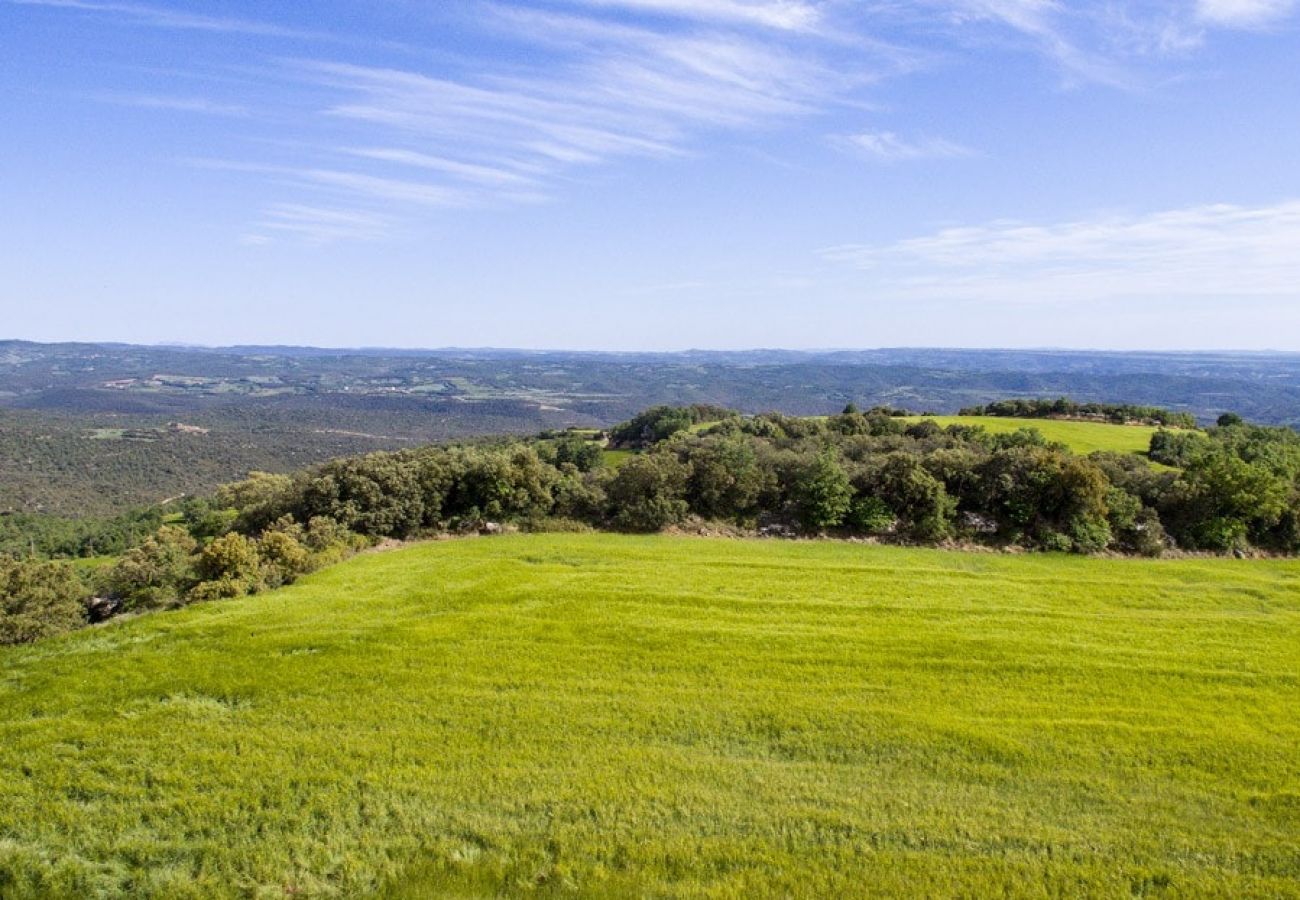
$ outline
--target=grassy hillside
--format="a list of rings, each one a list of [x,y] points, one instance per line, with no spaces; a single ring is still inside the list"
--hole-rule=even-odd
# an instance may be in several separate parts
[[[981,426],[991,433],[1012,432],[1022,428],[1036,428],[1049,440],[1066,444],[1073,452],[1083,455],[1097,451],[1146,453],[1149,448],[1151,435],[1158,429],[1149,426],[1112,424],[1096,422],[980,416],[926,416],[945,428],[955,424]]]
[[[1300,562],[1112,560],[956,554],[830,543],[735,542],[605,536],[523,536],[439,543],[355,559],[277,593],[137,619],[0,654],[0,896],[354,896],[386,883],[392,897],[540,892],[685,896],[984,895],[1300,896]]]

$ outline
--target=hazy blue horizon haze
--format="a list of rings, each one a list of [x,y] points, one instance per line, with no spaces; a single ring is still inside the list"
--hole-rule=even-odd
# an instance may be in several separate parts
[[[0,0],[0,301],[5,339],[404,347],[473,346],[623,350],[917,346],[1300,350],[1300,1],[1196,0],[1076,3],[1061,0],[510,0],[166,3],[128,0]]]

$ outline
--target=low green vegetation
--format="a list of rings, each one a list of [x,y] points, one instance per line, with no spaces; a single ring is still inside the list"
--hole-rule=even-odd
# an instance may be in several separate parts
[[[273,593],[134,619],[0,653],[0,896],[161,898],[530,895],[716,897],[774,896],[1300,896],[1300,561],[1142,560],[960,553],[824,542],[751,541],[600,535],[523,535],[432,543],[353,559]]]
[[[1158,430],[1156,426],[1113,424],[1109,423],[1068,420],[975,416],[924,416],[944,428],[952,426],[979,427],[991,434],[1010,434],[1025,429],[1035,429],[1049,442],[1062,444],[1076,454],[1085,455],[1097,452],[1147,454],[1152,437]],[[921,421],[923,417],[909,417],[909,421]]]
[[[605,449],[602,453],[603,464],[607,467],[612,469],[616,469],[632,458],[636,451],[629,450],[611,450]]]
[[[609,440],[611,447],[618,449],[643,449],[670,438],[679,433],[701,433],[717,422],[735,416],[734,411],[711,405],[699,404],[687,407],[657,406],[640,413],[631,419],[610,429]]]
[[[1195,429],[1198,424],[1195,415],[1187,412],[1175,412],[1158,407],[1145,405],[1102,403],[1081,403],[1062,397],[1054,399],[1038,398],[1005,400],[960,410],[961,416],[1049,419],[1063,419],[1133,425],[1140,424],[1176,428]],[[1236,420],[1236,424],[1241,424],[1241,417],[1233,414],[1224,414]]]
[[[1126,443],[1142,426],[1042,419],[1044,427],[1085,447],[1104,447],[1085,456],[1018,420],[996,417],[943,423],[887,408],[822,417],[745,416],[698,405],[684,410],[658,406],[610,432],[567,431],[337,459],[292,475],[257,473],[205,497],[104,522],[62,522],[19,516],[0,517],[0,553],[39,560],[59,546],[81,556],[114,556],[112,567],[82,567],[68,578],[79,578],[91,621],[120,612],[173,607],[200,600],[224,599],[274,588],[380,540],[502,530],[658,532],[684,526],[783,536],[867,537],[889,543],[982,545],[997,548],[1159,556],[1171,551],[1293,554],[1300,550],[1300,436],[1289,429],[1258,427],[1227,415],[1210,431],[1158,430],[1145,432],[1153,467]],[[14,628],[10,641],[50,633]],[[71,620],[59,615],[51,628],[66,628]],[[13,595],[5,608],[29,602]]]

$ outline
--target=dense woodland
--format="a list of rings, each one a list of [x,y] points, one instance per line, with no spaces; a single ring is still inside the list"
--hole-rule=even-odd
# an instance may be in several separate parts
[[[1081,457],[1032,429],[992,435],[981,427],[906,420],[897,409],[846,410],[832,417],[744,416],[713,406],[654,407],[609,431],[550,431],[533,438],[435,446],[337,459],[290,475],[258,473],[206,497],[97,522],[0,516],[0,546],[9,554],[0,568],[0,644],[33,640],[94,618],[247,594],[274,588],[382,539],[521,529],[659,531],[696,521],[769,535],[862,537],[914,544],[966,543],[1031,550],[1157,556],[1171,551],[1300,553],[1300,435],[1290,429],[1251,425],[1230,414],[1209,430],[1161,429],[1152,438],[1149,457],[1112,452]],[[117,557],[113,564],[97,568],[48,561],[48,556],[90,557],[101,553]],[[1102,416],[1179,421],[1163,411],[1099,410]]]
[[[1166,409],[1208,425],[1229,408],[1259,423],[1300,425],[1300,354],[1158,354],[1033,351],[886,350],[809,353],[774,351],[640,354],[486,351],[335,351],[307,348],[193,348],[0,341],[0,512],[107,517],[176,497],[204,495],[250,471],[292,472],[333,458],[489,435],[531,435],[545,429],[608,428],[653,405],[717,404],[749,413],[777,410],[793,415],[827,415],[852,402],[863,408],[886,405],[945,412],[987,404],[991,416],[1014,397],[1068,394],[1083,402],[1123,402]]]

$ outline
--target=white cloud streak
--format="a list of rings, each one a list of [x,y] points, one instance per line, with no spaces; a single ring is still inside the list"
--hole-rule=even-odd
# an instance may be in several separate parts
[[[829,64],[822,38],[800,37],[813,45],[793,47],[766,36],[713,27],[713,19],[735,13],[727,3],[705,11],[708,27],[681,29],[498,6],[487,7],[486,26],[502,39],[545,49],[562,60],[537,71],[445,73],[436,77],[420,71],[311,60],[288,61],[289,73],[333,98],[320,109],[325,124],[352,131],[363,129],[378,144],[334,152],[370,164],[369,171],[348,173],[335,164],[297,172],[298,178],[390,202],[444,208],[544,201],[559,184],[592,167],[635,158],[670,159],[692,153],[699,136],[724,130],[742,132],[813,115],[848,96],[872,75],[861,72],[847,78]],[[655,2],[644,5],[675,14],[687,5]],[[422,172],[419,180],[389,177],[404,170]],[[794,9],[791,4],[766,4],[767,11]],[[882,55],[881,70],[891,65]]]
[[[1226,205],[1198,206],[1143,215],[1111,216],[1047,225],[1006,222],[944,229],[934,234],[883,245],[845,245],[820,251],[825,260],[857,268],[879,295],[932,299],[959,299],[1030,304],[1132,298],[1166,302],[1186,298],[1272,297],[1300,303],[1300,200],[1262,207]]]
[[[88,95],[88,99],[98,102],[141,109],[191,113],[242,118],[252,114],[246,106],[220,102],[200,97],[186,97],[139,94],[99,93]]]
[[[471,205],[471,200],[464,193],[441,185],[387,178],[361,173],[323,169],[309,169],[299,173],[303,178],[326,186],[373,199],[428,207],[449,208],[465,207]]]
[[[315,246],[344,241],[375,241],[386,237],[391,233],[394,223],[391,218],[370,212],[348,209],[336,209],[297,204],[282,203],[273,205],[264,211],[253,232],[244,236],[244,244],[261,245],[273,242],[272,235],[287,236]]]
[[[801,31],[813,29],[821,19],[821,12],[814,4],[792,0],[681,0],[570,0],[576,3],[595,8],[616,8],[630,11],[762,26],[780,30]]]
[[[131,24],[160,28],[201,31],[230,34],[241,34],[274,38],[320,38],[325,36],[317,32],[303,31],[252,20],[218,17],[130,3],[102,2],[95,0],[7,0],[11,5],[65,9],[113,17]]]
[[[1298,5],[1296,0],[1197,0],[1197,16],[1203,22],[1214,25],[1237,28],[1256,28],[1266,26],[1282,20],[1294,13]]]
[[[930,159],[947,159],[958,158],[972,155],[970,149],[948,140],[933,138],[909,140],[889,131],[859,133],[835,139],[834,144],[852,153],[877,161],[894,162]]]
[[[471,182],[487,185],[498,185],[522,186],[534,183],[534,179],[511,169],[468,163],[399,148],[355,148],[344,151],[356,157],[440,172]]]
[[[553,0],[540,3],[474,0],[462,7],[460,24],[490,41],[493,50],[413,64],[408,55],[386,55],[389,65],[363,64],[341,53],[341,59],[285,59],[259,76],[257,103],[225,103],[198,98],[108,92],[98,99],[159,111],[242,117],[271,97],[285,146],[297,146],[292,159],[224,163],[303,193],[343,195],[392,208],[391,214],[429,217],[430,211],[542,201],[594,168],[647,158],[668,161],[693,155],[721,133],[742,139],[773,129],[788,129],[833,111],[862,110],[865,89],[914,70],[935,53],[981,53],[1013,44],[1050,60],[1069,82],[1132,86],[1135,63],[1190,52],[1213,27],[1256,28],[1280,22],[1300,0],[1197,0],[1073,3],[1060,0]],[[341,46],[349,40],[275,25],[121,0],[0,0],[14,5],[60,9],[128,25],[279,39],[286,49],[292,40],[321,37]],[[859,134],[830,139],[839,147],[883,163],[972,155],[960,141],[868,127]]]

